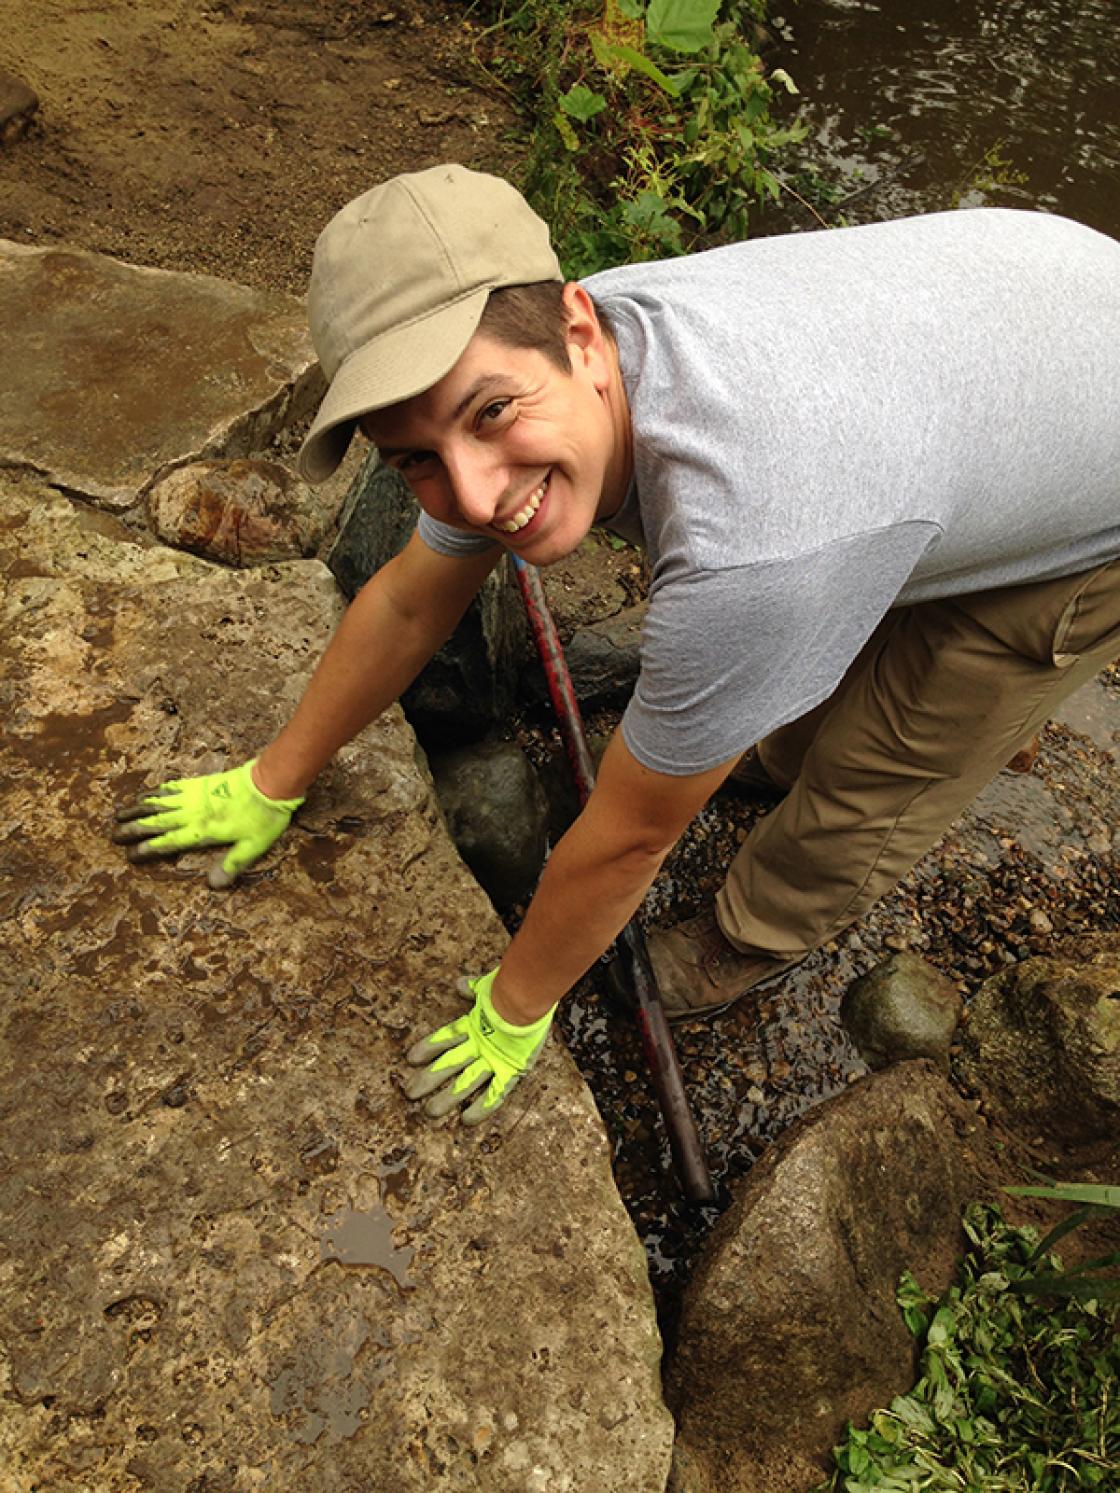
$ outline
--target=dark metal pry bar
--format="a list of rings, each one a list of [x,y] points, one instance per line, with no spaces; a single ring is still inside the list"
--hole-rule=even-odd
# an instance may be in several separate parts
[[[690,1109],[676,1052],[658,993],[643,934],[635,916],[622,931],[614,944],[624,985],[633,992],[641,1041],[666,1129],[674,1166],[686,1197],[692,1202],[713,1202],[715,1195],[704,1150]],[[563,737],[581,805],[586,802],[594,786],[595,772],[571,678],[537,570],[513,555],[515,572],[546,678],[550,697]]]

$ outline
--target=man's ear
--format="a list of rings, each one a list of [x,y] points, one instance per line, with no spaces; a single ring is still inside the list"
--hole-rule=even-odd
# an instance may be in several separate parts
[[[565,335],[568,352],[574,369],[584,367],[591,373],[596,385],[607,380],[609,372],[606,337],[592,298],[578,282],[567,282],[563,290],[563,302],[568,315],[568,322]]]

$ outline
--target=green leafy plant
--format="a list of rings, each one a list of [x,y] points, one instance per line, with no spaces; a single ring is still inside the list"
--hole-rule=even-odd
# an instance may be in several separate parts
[[[1120,1187],[1097,1184],[1065,1184],[1043,1177],[1042,1185],[1011,1187],[1004,1189],[1011,1194],[1075,1203],[1080,1205],[1045,1236],[1036,1247],[1028,1264],[1035,1268],[1014,1282],[1012,1289],[1024,1294],[1076,1297],[1108,1302],[1120,1302],[1120,1276],[1101,1273],[1107,1268],[1120,1266],[1120,1251],[1114,1251],[1082,1263],[1068,1272],[1051,1269],[1039,1264],[1056,1243],[1090,1219],[1120,1210]]]
[[[972,1204],[962,1220],[971,1246],[956,1283],[941,1301],[927,1295],[908,1273],[902,1277],[898,1298],[907,1325],[921,1345],[920,1376],[912,1391],[871,1415],[867,1428],[849,1427],[845,1441],[834,1450],[835,1473],[821,1489],[854,1493],[1068,1493],[1081,1488],[1115,1489],[1120,1456],[1120,1346],[1116,1308],[1099,1298],[1072,1293],[1048,1307],[1040,1296],[1023,1293],[1022,1284],[1038,1269],[1040,1247],[1035,1230],[1011,1227],[994,1206]],[[1060,1261],[1048,1255],[1044,1269],[1059,1275]]]
[[[565,272],[576,277],[614,264],[682,253],[698,244],[745,236],[756,204],[777,195],[781,187],[773,166],[784,147],[805,137],[801,123],[777,124],[770,113],[776,90],[796,94],[794,82],[781,68],[768,72],[750,41],[766,0],[604,0],[600,3],[562,4],[557,0],[524,0],[517,5],[502,2],[484,8],[494,18],[479,39],[489,70],[511,90],[533,123],[523,187],[529,199],[549,221]]]

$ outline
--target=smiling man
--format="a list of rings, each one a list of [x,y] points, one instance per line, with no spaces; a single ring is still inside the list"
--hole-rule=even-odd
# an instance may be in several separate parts
[[[712,909],[650,942],[669,1015],[709,1015],[776,977],[859,916],[908,869],[1069,692],[1120,653],[1120,246],[1086,228],[1042,214],[976,210],[751,243],[564,283],[544,225],[508,183],[454,165],[398,177],[351,202],[325,228],[317,244],[309,304],[314,338],[330,387],[300,456],[310,481],[329,475],[359,428],[411,485],[421,508],[416,534],[355,598],[291,720],[255,760],[229,772],[170,784],[120,816],[135,859],[207,843],[232,844],[213,884],[227,885],[273,843],[332,754],[393,702],[446,638],[504,550],[540,566],[571,553],[597,522],[646,545],[653,574],[639,681],[586,808],[554,850],[523,924],[497,970],[466,983],[470,1012],[414,1046],[412,1092],[436,1116],[460,1105],[471,1124],[493,1113],[535,1059],[559,1001],[633,914],[677,837],[754,742],[753,775],[783,800],[745,842]]]

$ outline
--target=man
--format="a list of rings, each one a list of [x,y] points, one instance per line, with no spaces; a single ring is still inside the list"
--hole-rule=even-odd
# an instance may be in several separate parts
[[[137,859],[202,843],[233,843],[217,879],[225,885],[269,847],[331,755],[397,697],[449,633],[504,549],[540,566],[571,552],[597,522],[645,543],[653,574],[640,679],[587,806],[551,856],[523,924],[497,970],[469,983],[473,1010],[415,1046],[413,1093],[436,1115],[463,1104],[468,1123],[493,1113],[544,1042],[556,1004],[631,917],[674,841],[752,743],[759,742],[756,766],[785,796],[736,856],[714,910],[653,940],[651,949],[667,1009],[676,1018],[711,1013],[778,975],[856,918],[897,881],[1070,691],[1120,652],[1120,245],[1078,225],[1040,214],[977,210],[756,242],[564,284],[544,226],[507,183],[451,165],[393,179],[343,208],[317,242],[310,297],[311,328],[330,387],[300,456],[306,477],[324,479],[359,428],[410,483],[422,511],[415,536],[354,600],[292,719],[254,761],[231,772],[169,785],[122,816]]]

